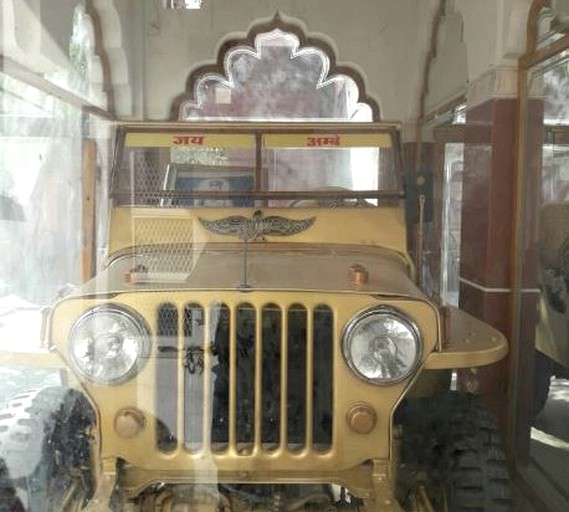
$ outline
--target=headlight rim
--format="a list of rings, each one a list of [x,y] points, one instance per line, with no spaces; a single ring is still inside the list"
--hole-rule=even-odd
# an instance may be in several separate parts
[[[113,386],[123,384],[136,376],[141,371],[148,361],[151,349],[151,331],[146,321],[143,316],[132,308],[123,304],[109,303],[94,306],[84,311],[73,323],[69,332],[67,344],[67,352],[74,369],[81,377],[98,386]],[[90,317],[102,312],[111,312],[129,320],[135,325],[140,335],[136,360],[131,369],[118,378],[103,381],[95,379],[88,373],[83,370],[76,358],[72,349],[74,332]]]
[[[421,332],[416,322],[409,317],[406,313],[395,307],[386,305],[381,305],[377,306],[371,306],[356,313],[344,327],[342,331],[341,342],[341,350],[345,362],[355,376],[359,379],[368,384],[379,386],[390,386],[400,383],[416,373],[422,359],[423,353],[423,342]],[[400,322],[408,327],[413,336],[417,348],[415,357],[407,372],[396,378],[391,379],[369,378],[362,374],[353,361],[349,353],[349,336],[358,323],[375,314],[385,314],[393,316]]]

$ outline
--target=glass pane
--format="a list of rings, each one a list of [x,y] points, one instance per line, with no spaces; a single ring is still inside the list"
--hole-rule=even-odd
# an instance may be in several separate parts
[[[567,30],[567,26],[569,18],[569,4],[563,0],[555,0],[550,2],[541,9],[538,15],[537,22],[537,44],[538,48],[546,46],[561,38]]]
[[[569,104],[567,100],[569,88],[569,51],[564,51],[549,62],[544,67],[540,77],[536,77],[534,87],[542,87],[544,98],[544,123],[546,126],[557,125],[569,125]]]
[[[532,431],[531,455],[563,489],[569,489],[565,473],[556,471],[558,464],[569,464],[569,432],[566,427],[569,420],[569,195],[569,144],[550,144],[543,147],[542,198],[539,217],[538,268],[537,273],[540,292],[537,309],[535,346],[534,419]]]
[[[29,312],[35,308],[52,302],[61,290],[69,284],[80,282],[80,243],[76,235],[81,231],[81,175],[82,161],[81,112],[5,75],[0,74],[0,92],[3,109],[3,134],[0,140],[0,292],[3,308]],[[24,326],[37,337],[40,325],[31,319],[18,323]],[[30,339],[20,332],[19,339]],[[5,339],[14,338],[6,333]]]
[[[526,408],[529,421],[529,448],[532,459],[541,469],[553,485],[569,500],[569,482],[564,471],[558,469],[569,464],[569,432],[566,427],[569,422],[569,303],[568,299],[569,279],[569,126],[568,54],[564,53],[531,71],[528,80],[529,96],[525,102],[524,181],[524,214],[525,218],[523,252],[519,257],[523,267],[518,332],[522,353],[520,373],[522,380],[533,373],[533,381],[519,384],[531,395],[527,406],[519,405],[522,411]]]
[[[222,130],[214,133],[208,125],[194,125],[196,132],[168,131],[151,131],[137,132],[133,127],[125,135],[123,151],[119,158],[120,166],[115,174],[114,195],[118,206],[134,205],[156,207],[191,207],[314,206],[326,207],[347,206],[378,206],[378,193],[386,192],[392,200],[399,196],[400,176],[394,136],[390,129],[382,127],[371,132],[365,129],[342,132],[303,133],[291,134],[284,130],[260,135],[253,128],[249,133],[241,127],[238,133],[229,134]],[[282,200],[271,197],[271,192],[286,193]],[[349,197],[337,196],[350,191],[360,193]],[[314,192],[321,192],[320,200],[313,198]]]
[[[461,233],[463,161],[464,143],[450,143],[445,145],[445,155],[443,193],[443,212],[441,240],[441,297],[444,302],[458,307],[459,290],[460,247]]]
[[[263,143],[263,168],[267,170],[267,190],[279,191],[350,190],[354,191],[375,190],[396,190],[398,185],[392,140],[388,133],[381,133],[370,136],[363,134],[354,135],[350,134],[334,135],[330,134],[265,136]],[[361,204],[376,205],[377,201],[369,200]],[[292,204],[300,206],[306,203],[295,202]]]
[[[383,181],[388,181],[388,177],[393,175],[393,170],[390,161],[383,164],[380,172],[379,153],[378,148],[327,149],[319,150],[304,148],[283,148],[265,151],[264,165],[268,171],[268,190],[292,190],[303,191],[333,187],[344,188],[350,190],[373,190],[378,188],[379,173],[385,174]]]
[[[115,187],[119,205],[130,204],[156,206],[204,206],[208,207],[231,206],[251,206],[251,201],[243,198],[231,199],[215,199],[215,192],[244,192],[254,189],[255,148],[253,135],[234,135],[191,133],[174,133],[157,132],[153,133],[127,133],[121,167],[116,176]],[[212,196],[191,199],[177,196],[176,193],[187,192],[213,192]]]

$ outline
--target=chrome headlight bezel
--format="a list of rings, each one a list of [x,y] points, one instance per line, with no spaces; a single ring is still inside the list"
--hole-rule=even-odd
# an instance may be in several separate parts
[[[416,323],[410,319],[408,315],[393,307],[389,306],[375,306],[357,313],[348,323],[343,330],[341,339],[342,351],[343,356],[346,363],[351,370],[357,377],[365,382],[377,385],[383,386],[396,384],[403,381],[415,373],[421,360],[423,351],[423,345],[421,333]],[[366,376],[359,368],[352,355],[352,348],[354,337],[357,332],[357,328],[365,322],[369,321],[370,317],[377,317],[377,321],[388,318],[392,319],[402,325],[409,333],[415,348],[415,352],[410,363],[402,373],[396,377],[390,378],[379,377],[373,378]]]
[[[73,324],[69,334],[67,346],[68,354],[75,370],[80,376],[97,385],[116,385],[121,384],[131,379],[140,372],[149,357],[151,344],[150,339],[150,329],[142,316],[130,308],[122,305],[108,304],[93,307],[85,311]],[[131,330],[132,338],[129,342],[135,344],[136,354],[134,360],[124,372],[119,375],[101,378],[94,375],[78,357],[76,351],[79,332],[91,323],[100,318],[100,314],[114,316],[116,320],[128,326]]]

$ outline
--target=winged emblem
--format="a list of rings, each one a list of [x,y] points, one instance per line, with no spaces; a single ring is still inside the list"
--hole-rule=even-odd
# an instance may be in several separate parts
[[[250,219],[244,216],[235,215],[215,220],[210,220],[199,218],[200,222],[205,229],[220,235],[231,235],[236,236],[247,242],[256,241],[266,241],[265,236],[289,236],[297,234],[306,230],[312,226],[315,221],[315,217],[298,220],[294,220],[279,216],[271,216],[263,217],[263,213],[259,210],[256,210]]]

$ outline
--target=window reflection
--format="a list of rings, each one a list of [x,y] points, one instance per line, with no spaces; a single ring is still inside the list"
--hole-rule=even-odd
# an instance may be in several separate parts
[[[79,223],[81,207],[80,180],[81,164],[80,113],[45,95],[4,75],[0,75],[4,87],[2,101],[5,112],[9,114],[4,125],[10,135],[0,138],[0,241],[1,247],[0,281],[3,296],[12,295],[33,304],[46,304],[53,300],[60,289],[69,283],[76,283],[79,279],[79,246],[75,234],[80,231]],[[29,109],[41,111],[43,118],[28,117]],[[24,97],[35,97],[33,104],[23,101]]]
[[[441,249],[441,297],[445,303],[458,306],[459,298],[459,277],[462,206],[462,188],[464,143],[450,143],[445,145],[445,157],[443,201],[443,213]]]
[[[540,66],[529,77],[530,98],[526,102],[528,125],[526,132],[525,162],[527,186],[525,199],[526,233],[524,263],[524,286],[527,291],[521,321],[528,325],[528,317],[534,322],[527,345],[535,347],[534,355],[533,402],[530,413],[531,430],[530,437],[530,453],[533,460],[547,475],[549,480],[562,492],[569,488],[569,478],[559,468],[569,463],[569,255],[569,74],[568,55],[566,51]],[[535,283],[535,292],[531,292],[532,283]],[[520,337],[524,335],[520,327]]]
[[[537,17],[537,46],[542,47],[546,46],[560,39],[567,30],[569,26],[569,7],[567,3],[562,0],[554,0],[543,6]]]
[[[96,139],[107,128],[83,116],[81,111],[5,74],[0,73],[0,102],[2,106],[2,134],[0,141],[0,347],[3,352],[36,350],[39,344],[43,307],[52,303],[82,279],[83,242],[79,235],[82,231],[82,194],[83,146],[82,131]],[[58,371],[27,370],[14,366],[0,366],[0,402],[4,402],[23,390],[59,382]],[[93,212],[94,218],[101,222],[94,237],[92,249],[95,260],[104,254],[106,207],[103,203],[107,193],[101,194],[106,184],[106,174],[102,167],[92,192],[101,198]],[[102,160],[105,156],[102,143],[99,156]]]

